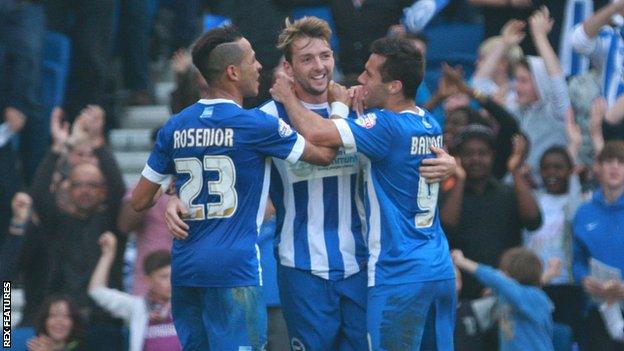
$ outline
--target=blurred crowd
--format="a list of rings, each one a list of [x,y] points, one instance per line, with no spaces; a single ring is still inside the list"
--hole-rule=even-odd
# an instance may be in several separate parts
[[[117,161],[107,142],[107,131],[118,126],[123,106],[155,104],[154,81],[172,71],[175,77],[169,103],[173,115],[201,98],[207,85],[191,63],[187,49],[202,30],[205,13],[237,24],[254,47],[263,67],[260,96],[245,103],[253,108],[268,98],[274,72],[280,68],[280,52],[274,47],[285,18],[305,9],[325,10],[335,31],[336,79],[350,86],[363,68],[371,41],[384,36],[400,36],[410,39],[424,54],[442,38],[428,35],[427,28],[468,24],[481,28],[484,39],[473,54],[477,61],[429,60],[424,81],[414,98],[418,105],[432,111],[444,129],[444,144],[460,165],[453,176],[441,183],[440,217],[451,247],[473,260],[497,267],[505,251],[522,246],[539,256],[542,273],[537,283],[552,301],[551,312],[561,337],[583,350],[623,350],[624,346],[624,122],[624,0],[248,0],[244,1],[192,0],[0,0],[0,164],[0,276],[24,288],[26,302],[20,326],[32,328],[33,334],[22,350],[181,350],[171,318],[170,249],[173,238],[164,222],[167,194],[147,212],[137,213],[128,204],[133,184],[125,184]],[[505,326],[493,292],[472,276],[458,272],[457,350],[495,350],[499,348],[498,331]],[[46,32],[62,33],[71,43],[66,87],[53,109],[44,107],[46,87],[42,72]],[[136,257],[129,273],[132,287],[124,286],[124,253],[130,236],[136,243]],[[271,350],[289,348],[274,340]],[[279,308],[279,301],[267,300],[268,308]]]

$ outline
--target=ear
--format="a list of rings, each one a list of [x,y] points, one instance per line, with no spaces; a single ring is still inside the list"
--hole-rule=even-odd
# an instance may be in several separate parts
[[[230,65],[226,67],[225,72],[226,78],[231,81],[239,81],[241,77],[239,67],[235,65]]]
[[[294,75],[293,67],[292,67],[291,63],[290,63],[286,60],[284,60],[283,63],[284,72],[290,77],[293,77]]]
[[[403,90],[402,82],[398,80],[394,80],[390,82],[389,81],[388,90],[389,94],[393,95],[398,94]]]

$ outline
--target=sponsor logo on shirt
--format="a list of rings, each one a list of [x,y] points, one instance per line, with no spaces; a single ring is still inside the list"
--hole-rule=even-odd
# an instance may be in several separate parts
[[[205,108],[200,116],[200,118],[208,118],[212,116],[213,115],[214,107],[215,106],[210,106]]]
[[[293,351],[305,351],[306,349],[304,345],[298,338],[294,337],[291,341],[291,347]]]
[[[364,115],[359,117],[355,120],[356,124],[357,124],[367,129],[369,129],[373,127],[376,123],[376,119],[377,119],[376,115],[373,113],[368,113]]]
[[[280,136],[284,138],[289,136],[293,134],[293,131],[290,125],[288,124],[280,118],[279,121],[278,132]]]

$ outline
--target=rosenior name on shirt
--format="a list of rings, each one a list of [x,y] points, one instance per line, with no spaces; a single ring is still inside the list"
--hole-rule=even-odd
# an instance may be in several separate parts
[[[442,147],[442,135],[435,136],[416,136],[412,137],[411,150],[411,155],[424,155],[432,153],[429,146]]]
[[[230,128],[190,128],[183,130],[176,130],[173,134],[174,143],[173,147],[176,148],[199,147],[209,147],[213,146],[220,147],[233,147],[233,141],[234,131]]]

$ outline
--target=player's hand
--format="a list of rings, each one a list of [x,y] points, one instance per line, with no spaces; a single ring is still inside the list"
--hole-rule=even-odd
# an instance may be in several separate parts
[[[295,97],[293,85],[293,79],[283,72],[278,72],[276,75],[274,84],[270,90],[270,92],[274,100],[283,103],[289,99]]]
[[[12,107],[6,107],[4,115],[5,121],[8,123],[9,127],[13,133],[18,133],[24,127],[26,120],[26,116],[19,110]]]
[[[110,231],[106,231],[99,237],[98,244],[100,245],[102,256],[110,257],[114,257],[116,252],[117,240],[114,234]]]
[[[365,104],[364,104],[367,93],[362,85],[357,85],[349,88],[348,90],[349,96],[351,100],[351,106],[350,106],[352,110],[356,111],[357,115],[359,116],[363,114]]]
[[[328,85],[328,101],[331,105],[332,102],[341,102],[348,106],[351,104],[351,99],[349,95],[349,92],[346,87],[335,82],[331,80]]]
[[[554,24],[554,20],[550,16],[549,10],[546,6],[542,6],[539,10],[537,10],[533,13],[529,19],[529,23],[532,35],[536,35],[540,34],[543,35],[547,35],[552,29]]]
[[[526,23],[523,21],[512,19],[505,24],[501,30],[501,34],[504,44],[508,47],[519,44],[525,38],[526,34],[524,30]]]
[[[422,177],[426,179],[427,183],[436,183],[441,181],[452,175],[455,171],[457,164],[455,158],[451,156],[442,148],[431,146],[430,149],[436,156],[435,158],[428,158],[423,160],[422,164],[419,168],[419,171]]]
[[[180,199],[176,196],[171,196],[168,201],[166,210],[165,215],[165,221],[170,232],[176,239],[183,240],[188,237],[188,232],[189,226],[182,219],[183,216],[188,216],[188,212],[186,208]]]
[[[521,166],[524,161],[528,146],[528,143],[524,136],[517,134],[512,137],[512,153],[509,158],[507,162],[507,168],[510,173],[512,173],[520,169]]]
[[[29,218],[31,213],[32,207],[32,199],[27,193],[21,192],[17,192],[14,196],[11,202],[11,207],[13,216],[12,219],[15,223],[24,224]]]

